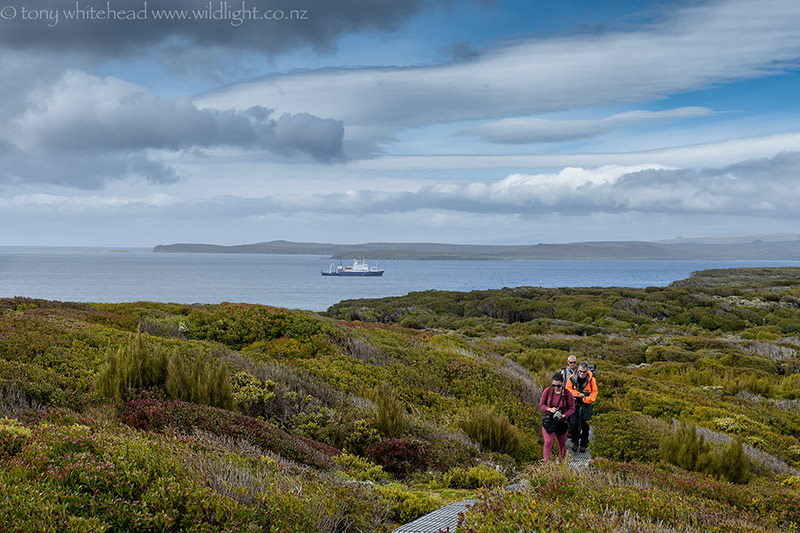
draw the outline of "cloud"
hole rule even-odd
[[[179,181],[179,175],[172,167],[141,152],[103,153],[67,153],[35,155],[12,148],[0,152],[0,184],[22,185],[27,184],[48,184],[66,186],[85,190],[102,188],[107,182],[124,178],[141,178],[153,184],[162,185]]]
[[[717,168],[677,169],[654,165],[619,166],[610,165],[594,168],[566,167],[557,172],[534,174],[514,173],[500,180],[463,183],[434,183],[406,191],[355,190],[330,193],[284,193],[268,197],[246,198],[231,196],[210,198],[187,209],[227,216],[242,217],[279,213],[312,212],[316,214],[350,214],[354,215],[412,213],[422,210],[520,216],[612,214],[633,213],[697,215],[741,215],[797,219],[800,202],[800,188],[796,184],[800,171],[800,152],[786,152],[771,158],[745,161]]]
[[[267,102],[279,112],[303,112],[342,120],[348,128],[347,139],[354,139],[354,126],[374,134],[370,128],[381,128],[388,139],[395,130],[441,123],[519,116],[661,98],[671,94],[702,89],[742,79],[767,76],[791,67],[800,55],[800,4],[792,0],[772,0],[757,4],[744,0],[730,0],[683,7],[665,20],[641,29],[522,40],[482,51],[481,55],[470,62],[452,62],[440,65],[398,68],[331,69],[285,74],[236,85],[197,97],[200,107],[245,108]]]
[[[800,145],[800,131],[740,138],[728,140],[642,151],[598,153],[592,152],[574,153],[502,154],[416,155],[385,155],[379,158],[350,162],[353,169],[384,172],[437,171],[463,169],[531,168],[577,166],[593,168],[612,164],[631,166],[655,162],[665,166],[678,167],[704,167],[723,166],[747,159],[771,157],[780,152],[797,150]]]
[[[462,135],[478,137],[487,142],[507,144],[519,144],[568,141],[593,137],[624,127],[654,121],[700,117],[714,114],[711,109],[703,107],[683,107],[661,111],[635,110],[621,113],[597,120],[548,120],[535,117],[525,117],[509,118],[478,125],[462,132]]]
[[[342,35],[360,31],[392,31],[434,0],[340,0],[333,2],[326,0],[274,0],[270,2],[215,0],[172,0],[168,3],[142,0],[127,0],[64,2],[60,0],[26,0],[23,7],[30,13],[37,13],[36,20],[22,18],[22,6],[11,5],[0,19],[0,44],[15,50],[43,51],[85,55],[106,58],[139,55],[167,44],[171,54],[199,48],[210,50],[250,50],[261,54],[270,55],[306,46],[321,50],[331,47]]]
[[[303,152],[322,160],[341,157],[342,124],[337,121],[319,119],[308,114],[284,115],[277,120],[270,119],[271,111],[259,106],[240,111],[199,109],[188,99],[162,100],[145,88],[114,78],[101,78],[72,70],[65,73],[58,83],[32,97],[34,104],[14,120],[10,136],[18,147],[29,152],[40,150],[69,151],[87,151],[159,149],[178,150],[193,147],[233,146],[250,149],[255,148],[289,154]],[[309,138],[301,138],[296,131],[299,126],[310,132]]]
[[[6,118],[1,140],[7,147],[0,157],[5,163],[0,179],[66,184],[72,182],[79,187],[94,187],[109,179],[130,175],[142,175],[154,183],[173,182],[177,177],[174,171],[155,159],[154,151],[176,151],[225,147],[275,154],[284,157],[308,157],[320,161],[341,161],[344,157],[342,142],[344,128],[340,121],[319,118],[306,113],[285,114],[273,119],[271,110],[257,106],[241,111],[229,110],[199,109],[187,98],[163,99],[144,88],[115,78],[101,78],[70,69],[55,83],[32,90],[29,99],[17,114]],[[70,168],[65,168],[64,161],[70,161]]]

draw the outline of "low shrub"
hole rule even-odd
[[[377,481],[386,477],[382,467],[365,458],[361,457],[345,452],[344,452],[333,458],[334,463],[341,467],[347,474],[356,479],[362,481]]]
[[[366,455],[374,462],[382,466],[388,472],[398,474],[405,474],[426,468],[429,464],[428,445],[423,441],[412,438],[387,438],[370,446]]]
[[[30,429],[14,419],[5,418],[0,418],[0,460],[4,457],[13,457],[20,451],[27,442],[32,433]]]
[[[629,412],[615,411],[594,416],[592,423],[594,436],[592,447],[592,456],[603,457],[624,462],[634,461],[643,462],[655,462],[659,460],[659,444],[666,429],[666,424],[649,417]]]
[[[439,499],[430,496],[417,491],[410,491],[399,485],[393,484],[392,485],[378,486],[377,489],[380,494],[382,499],[390,506],[389,519],[400,524],[404,524],[410,522],[435,510],[442,506],[443,502]]]
[[[472,490],[480,488],[505,486],[509,479],[493,468],[483,465],[467,469],[456,467],[449,470],[440,478],[432,482],[432,487],[437,488],[466,489]]]
[[[514,456],[518,456],[524,448],[524,438],[517,428],[510,422],[506,416],[498,412],[493,408],[476,408],[471,410],[469,416],[461,422],[461,427],[468,436],[489,450]]]
[[[243,440],[292,460],[320,468],[330,468],[331,462],[330,457],[338,453],[338,450],[320,443],[292,435],[266,422],[213,407],[173,400],[144,399],[131,401],[126,404],[121,415],[123,422],[132,427],[146,430],[161,431],[165,428],[172,428],[185,433],[191,434],[198,429],[220,436]]]

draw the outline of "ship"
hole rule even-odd
[[[376,265],[370,266],[362,258],[361,262],[356,258],[351,266],[343,266],[340,261],[339,266],[332,262],[327,271],[322,269],[321,274],[324,276],[369,276],[373,277],[382,276],[384,272],[384,269],[379,269]]]

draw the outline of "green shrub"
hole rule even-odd
[[[750,466],[740,439],[734,439],[727,445],[722,447],[705,442],[703,435],[698,435],[695,426],[691,424],[682,423],[676,428],[667,434],[663,440],[660,449],[663,459],[686,470],[701,472],[734,483],[746,483],[750,478]]]
[[[0,420],[0,458],[5,456],[12,457],[22,450],[23,446],[26,444],[32,433],[31,430],[16,420],[3,417]]]
[[[129,336],[127,343],[121,346],[114,352],[108,352],[104,363],[95,379],[95,386],[99,395],[125,397],[138,390],[154,388],[161,388],[171,398],[228,408],[232,407],[233,399],[227,365],[206,354],[195,356],[190,363],[186,364],[183,357],[175,351],[169,356],[161,345],[148,341],[139,332],[135,335]]]
[[[508,479],[495,469],[485,465],[481,465],[467,469],[456,467],[449,470],[439,479],[434,481],[431,485],[435,488],[468,489],[472,490],[478,488],[503,486],[508,483]]]
[[[286,458],[312,466],[325,469],[331,467],[331,457],[337,454],[338,450],[313,440],[290,434],[270,423],[221,409],[204,405],[174,400],[141,399],[127,402],[120,414],[123,423],[138,429],[156,431],[163,431],[168,428],[192,435],[198,429],[221,437],[246,441],[265,450],[275,452]]]
[[[461,427],[468,436],[489,450],[514,456],[519,455],[524,448],[524,440],[522,435],[519,431],[508,419],[505,415],[497,412],[494,408],[488,409],[479,407],[471,410],[469,416],[461,422]]]
[[[442,506],[443,502],[430,496],[417,491],[409,491],[399,485],[393,484],[385,486],[378,486],[377,489],[383,499],[390,508],[389,519],[395,522],[402,524],[408,523],[437,509]]]
[[[105,362],[95,380],[96,391],[101,395],[123,397],[131,391],[159,386],[163,386],[167,378],[168,357],[166,352],[160,345],[147,343],[139,331],[135,336],[129,336],[127,343],[121,346],[116,351],[107,353]]]
[[[632,461],[645,462],[655,462],[659,460],[659,444],[665,431],[665,425],[652,418],[628,412],[616,411],[595,416],[592,423],[594,436],[592,447],[593,456],[604,457],[617,461],[628,462]]]
[[[381,435],[388,437],[400,437],[405,431],[407,423],[405,412],[402,402],[397,396],[394,390],[388,382],[382,381],[374,391],[373,395],[377,410],[376,415],[375,425]]]
[[[348,475],[361,481],[377,481],[386,477],[382,467],[374,463],[367,459],[345,452],[333,457],[334,463],[344,469]]]
[[[716,462],[714,475],[720,479],[739,484],[747,483],[751,477],[750,470],[750,464],[744,451],[742,443],[738,438],[734,438],[719,454]]]

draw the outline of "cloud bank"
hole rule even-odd
[[[677,169],[651,165],[620,166],[610,165],[593,168],[568,167],[557,172],[533,174],[515,173],[494,181],[474,181],[466,183],[430,183],[414,190],[398,191],[358,190],[330,193],[300,193],[288,191],[264,197],[219,196],[189,203],[179,198],[157,195],[150,200],[132,199],[125,201],[115,199],[114,207],[156,216],[164,206],[170,216],[236,218],[280,214],[291,215],[307,212],[337,215],[389,215],[428,211],[436,213],[457,212],[474,214],[531,217],[550,215],[582,216],[592,214],[618,214],[631,213],[697,215],[751,216],[796,220],[800,217],[796,207],[800,202],[800,152],[786,152],[772,158],[749,160],[718,168]],[[43,206],[41,197],[20,197],[0,201],[0,206],[21,208],[29,201],[34,208]],[[55,206],[88,207],[83,200],[77,201],[68,196],[48,196],[46,205]],[[108,205],[100,203],[97,207],[105,209]]]

